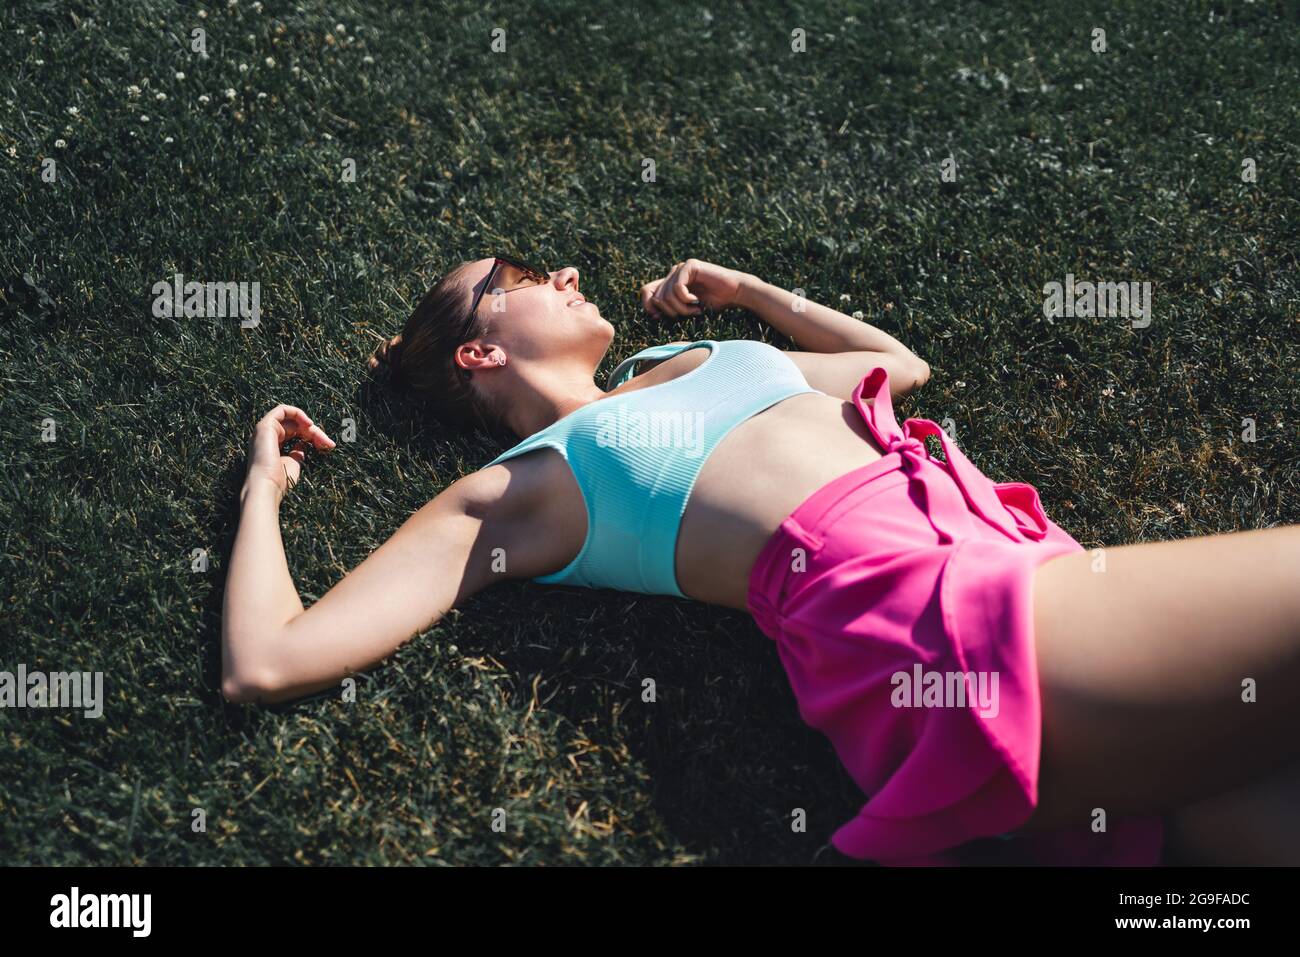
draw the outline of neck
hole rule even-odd
[[[512,366],[513,376],[509,391],[505,398],[509,406],[506,416],[506,423],[514,433],[523,440],[591,402],[605,397],[607,393],[596,386],[590,369],[577,366],[554,367],[552,361],[545,370],[529,362],[518,362]]]

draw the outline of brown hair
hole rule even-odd
[[[453,360],[455,350],[462,344],[487,334],[487,323],[477,315],[465,329],[470,292],[454,271],[445,276],[424,295],[408,319],[401,333],[380,344],[368,361],[370,369],[388,372],[389,383],[397,393],[410,398],[445,424],[460,431],[484,430],[496,436],[511,434],[504,418],[487,396],[474,387],[471,370],[461,368]]]

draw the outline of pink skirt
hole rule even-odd
[[[831,841],[842,853],[891,865],[960,864],[963,845],[982,837],[1003,837],[1003,863],[1156,865],[1160,859],[1164,831],[1159,816],[1108,820],[1106,830],[1095,833],[1088,819],[1067,831],[1009,836],[1036,807],[1041,729],[1041,711],[1033,629],[1032,584],[1036,566],[1055,556],[1084,550],[1077,541],[1047,518],[1034,487],[1021,482],[994,483],[981,473],[934,422],[920,418],[896,424],[885,369],[877,367],[855,389],[852,400],[885,454],[881,460],[833,480],[802,503],[765,545],[749,577],[748,606],[760,628],[774,640],[805,722],[827,735],[848,773],[869,798],[856,816],[836,829]],[[931,459],[923,439],[937,436],[946,461]]]

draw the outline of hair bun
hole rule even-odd
[[[401,333],[383,342],[376,348],[368,363],[370,369],[378,369],[381,365],[395,371],[399,363],[403,344]]]

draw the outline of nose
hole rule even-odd
[[[576,291],[579,287],[580,273],[575,267],[565,267],[552,274],[552,279],[557,288],[562,291],[571,286]]]

